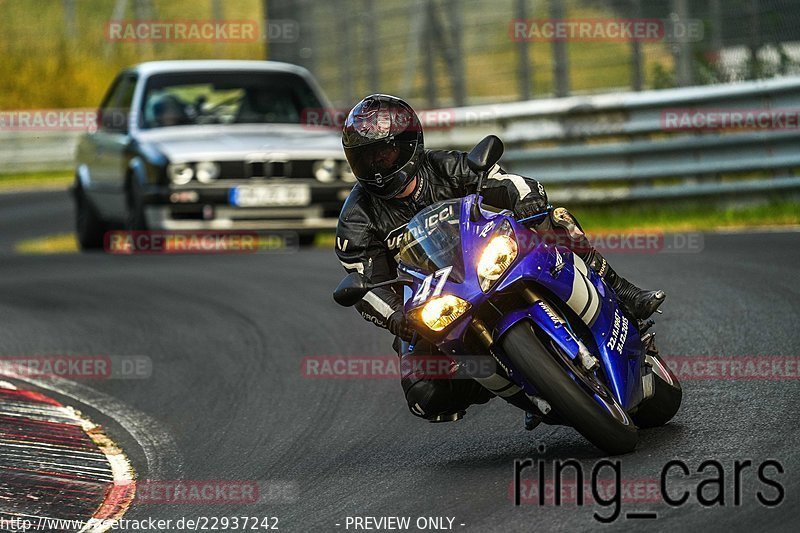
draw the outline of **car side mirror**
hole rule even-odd
[[[481,172],[484,173],[493,167],[501,157],[504,151],[504,147],[503,143],[497,136],[489,135],[480,141],[467,155],[467,164],[472,171],[477,173]]]
[[[371,289],[367,282],[367,280],[361,273],[354,272],[347,275],[339,284],[333,294],[334,300],[340,305],[347,307],[353,306],[361,300]]]

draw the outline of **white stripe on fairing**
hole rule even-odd
[[[531,191],[530,187],[524,178],[518,175],[510,174],[503,174],[497,173],[489,177],[490,179],[499,180],[497,181],[510,180],[514,184],[519,194],[519,198],[521,199],[528,195]]]
[[[588,268],[582,258],[577,255],[573,253],[573,257],[575,268],[579,270],[583,275],[588,277]]]
[[[588,278],[585,280],[592,294],[592,302],[590,306],[585,315],[584,319],[588,325],[592,325],[596,318],[599,313],[600,302],[600,298],[599,294],[594,286]]]
[[[357,263],[347,263],[343,261],[339,261],[345,269],[350,270],[355,269],[358,273],[363,274],[364,272],[364,264],[363,262]]]
[[[599,314],[600,298],[596,289],[588,279],[588,268],[581,258],[573,253],[574,265],[572,291],[567,303],[580,317],[587,325],[591,325]],[[587,304],[589,304],[587,309],[583,311]]]
[[[575,258],[575,267],[573,271],[572,290],[569,298],[567,301],[567,305],[580,315],[583,311],[587,303],[589,296],[586,284],[584,283],[578,262],[579,258],[573,255]]]
[[[589,268],[579,256],[573,254],[574,261],[577,269],[586,277],[586,285],[587,285],[592,297],[592,302],[584,317],[582,317],[587,324],[591,325],[594,321],[599,311],[600,303],[600,298],[596,289],[589,279]]]
[[[501,397],[510,397],[520,391],[520,387],[513,385],[507,389],[501,392],[497,392],[512,383],[498,374],[494,374],[486,378],[473,378],[473,379],[492,392]]]
[[[385,318],[389,317],[393,314],[394,310],[376,294],[370,290],[362,299],[369,304],[380,314]]]

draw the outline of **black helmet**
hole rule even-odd
[[[382,94],[375,94],[366,97],[351,110],[343,127],[342,142],[346,157],[355,176],[361,185],[371,194],[384,199],[391,198],[402,192],[416,174],[424,148],[422,128],[418,117],[410,105],[398,98]]]

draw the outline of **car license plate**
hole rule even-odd
[[[302,206],[310,204],[310,189],[308,185],[300,184],[270,184],[266,185],[243,185],[231,189],[229,195],[230,204],[242,207],[281,206]]]

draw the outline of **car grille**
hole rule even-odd
[[[240,180],[254,178],[313,178],[313,160],[293,160],[291,161],[230,161],[220,162],[220,179],[236,179]]]

